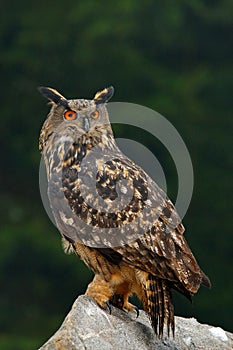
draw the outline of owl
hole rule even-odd
[[[176,290],[190,300],[202,285],[210,287],[210,280],[199,267],[183,235],[184,228],[173,204],[155,182],[148,176],[144,170],[121,152],[115,141],[106,106],[114,91],[112,86],[96,93],[93,99],[67,99],[54,89],[40,86],[39,91],[51,102],[51,109],[42,127],[39,140],[39,148],[45,163],[48,182],[48,196],[55,221],[63,240],[66,251],[74,251],[94,273],[94,280],[87,286],[86,295],[93,298],[100,307],[111,310],[111,304],[127,312],[134,311],[138,314],[138,308],[129,302],[129,297],[135,293],[140,300],[151,321],[155,334],[161,338],[166,327],[168,334],[174,333],[174,309],[172,301],[172,291]]]

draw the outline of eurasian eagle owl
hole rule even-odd
[[[150,318],[154,330],[157,335],[162,336],[165,323],[169,334],[170,328],[174,334],[174,315],[171,290],[174,289],[190,299],[198,290],[201,284],[210,287],[210,281],[200,268],[183,236],[184,229],[173,205],[165,194],[141,168],[122,153],[115,142],[105,103],[113,96],[113,88],[109,87],[97,93],[93,100],[77,99],[67,99],[55,90],[47,87],[40,87],[40,92],[51,101],[52,107],[42,128],[40,136],[39,147],[45,162],[48,180],[48,194],[56,224],[63,238],[74,251],[89,267],[96,275],[87,288],[86,295],[93,297],[100,307],[105,308],[111,304],[128,311],[138,309],[127,300],[133,292],[138,296]]]

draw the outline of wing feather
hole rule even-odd
[[[84,188],[88,194],[85,198],[80,188],[80,154],[86,155],[89,150],[83,150],[84,144],[73,145],[67,153],[69,157],[63,163],[62,174],[54,173],[49,185],[50,200],[57,201],[54,214],[61,233],[73,241],[80,240],[86,244],[98,248],[105,248],[100,253],[108,256],[108,260],[119,261],[120,256],[126,262],[157,277],[170,280],[177,284],[180,289],[184,288],[192,293],[196,292],[203,278],[203,274],[183,236],[184,229],[179,216],[172,203],[154,181],[137,165],[125,156],[116,148],[113,153],[115,158],[109,156],[109,152],[96,152],[89,161],[89,168],[85,175]],[[95,186],[98,196],[106,205],[106,211],[99,209],[98,200],[92,201],[93,206],[87,201],[94,194],[89,190],[90,181],[95,182]],[[123,196],[131,192],[131,197],[127,197],[128,202],[121,208],[111,210],[120,196]],[[90,164],[95,164],[97,171],[90,171]],[[62,183],[58,185],[58,176],[62,176]],[[56,195],[59,191],[64,194],[63,198]]]

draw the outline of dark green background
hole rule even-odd
[[[46,102],[35,89],[40,85],[48,85],[56,88],[68,97],[92,97],[96,91],[112,84],[116,91],[113,101],[133,102],[155,109],[167,118],[177,129],[185,141],[190,153],[194,167],[195,185],[191,205],[184,221],[187,230],[186,237],[201,266],[210,277],[213,285],[211,290],[201,288],[192,305],[177,296],[175,302],[175,314],[195,317],[201,322],[223,327],[232,331],[233,298],[232,267],[233,259],[232,220],[232,120],[230,113],[232,105],[232,64],[231,21],[233,17],[232,5],[229,0],[213,0],[141,1],[127,0],[113,1],[67,0],[63,2],[9,0],[0,3],[1,127],[0,147],[1,151],[0,196],[1,229],[0,240],[0,349],[36,349],[57,329],[77,296],[84,292],[91,276],[87,268],[74,256],[67,256],[62,252],[59,234],[47,217],[40,199],[38,183],[38,170],[40,159],[38,148],[38,134],[48,109]],[[176,186],[176,173],[169,156],[147,138],[148,145],[164,162],[170,186],[169,194],[175,201]],[[127,135],[127,130],[116,128],[118,135]],[[131,130],[131,136],[137,138],[142,136]]]

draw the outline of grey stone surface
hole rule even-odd
[[[38,350],[118,350],[146,350],[150,349],[163,350],[193,350],[197,349],[210,350],[233,350],[233,334],[226,332],[220,328],[198,323],[196,319],[192,318],[188,319],[180,317],[175,318],[176,329],[175,338],[165,336],[161,339],[157,339],[154,335],[147,316],[144,311],[140,311],[139,317],[135,320],[135,315],[128,314],[122,311],[112,307],[112,314],[98,307],[93,300],[85,296],[80,296],[74,303],[71,310],[65,319],[59,330]]]

